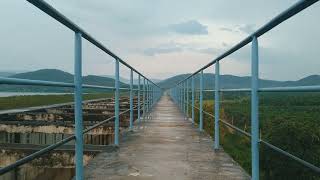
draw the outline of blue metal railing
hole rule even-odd
[[[257,180],[259,179],[259,144],[261,143],[274,150],[290,158],[295,160],[305,166],[320,174],[320,168],[275,146],[259,138],[259,116],[258,112],[259,104],[259,92],[307,92],[320,91],[320,86],[283,87],[259,88],[259,71],[258,38],[280,24],[318,1],[319,0],[301,0],[274,18],[252,34],[212,61],[189,76],[170,89],[170,94],[173,99],[180,108],[182,112],[186,113],[185,108],[189,108],[189,104],[182,94],[186,93],[190,93],[190,89],[185,87],[184,84],[188,82],[191,78],[192,84],[191,92],[192,94],[192,123],[195,119],[195,115],[194,111],[195,107],[195,97],[194,77],[198,74],[200,74],[200,91],[199,89],[200,96],[199,100],[200,106],[198,110],[200,115],[199,120],[199,130],[203,130],[203,113],[210,115],[214,120],[214,148],[219,150],[219,123],[221,122],[226,125],[251,138],[251,160],[252,170],[251,168],[252,179]],[[220,89],[220,82],[219,61],[237,51],[251,42],[251,88],[233,89]],[[219,100],[219,92],[251,92],[251,134],[248,133],[219,118],[220,101]],[[203,90],[203,71],[215,63],[215,89],[209,90]],[[204,111],[203,108],[203,91],[214,92],[215,105],[214,110],[214,115]]]
[[[88,132],[104,124],[109,121],[113,120],[115,121],[114,134],[114,141],[115,145],[119,145],[119,116],[130,111],[130,130],[133,130],[133,110],[137,107],[133,107],[133,102],[134,90],[138,95],[138,104],[137,108],[138,112],[138,122],[141,122],[141,101],[142,103],[142,115],[145,119],[152,107],[160,97],[162,93],[161,88],[143,75],[112,52],[95,39],[89,34],[82,29],[43,0],[26,0],[44,12],[64,25],[75,33],[74,66],[74,83],[69,83],[45,81],[35,80],[21,79],[0,77],[0,84],[16,85],[66,87],[70,87],[74,89],[74,103],[75,125],[75,135],[69,137],[25,157],[10,165],[0,169],[0,175],[1,175],[14,169],[63,145],[70,141],[75,140],[75,152],[76,180],[83,180],[83,134]],[[84,38],[94,45],[115,59],[115,87],[88,85],[82,83],[82,39]],[[115,116],[100,122],[84,130],[83,131],[82,106],[83,101],[82,99],[82,88],[88,88],[109,90],[113,90],[115,93]],[[130,69],[130,88],[119,88],[120,81],[119,62]],[[120,91],[130,91],[130,109],[123,112],[119,112],[119,105]],[[138,89],[133,89],[133,74],[134,72],[138,74]],[[141,85],[141,78],[143,78],[143,85]],[[141,92],[144,94],[141,100]]]

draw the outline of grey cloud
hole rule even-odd
[[[181,48],[177,47],[158,47],[156,48],[149,48],[144,50],[143,53],[148,56],[153,56],[159,54],[165,54],[177,52],[181,52],[182,50]]]
[[[205,54],[211,54],[213,55],[221,52],[221,49],[213,48],[200,48],[196,49],[188,49],[194,52]]]
[[[253,33],[256,29],[256,25],[254,24],[244,24],[242,25],[238,25],[231,27],[220,27],[219,30],[224,31],[235,33],[240,33],[249,34]]]
[[[221,52],[221,49],[217,48],[206,48],[198,47],[194,45],[171,42],[170,43],[164,44],[162,44],[156,47],[146,49],[142,51],[144,55],[151,56],[157,55],[160,54],[166,54],[180,52],[193,52],[203,54],[216,54]]]
[[[238,26],[239,31],[243,32],[244,33],[249,34],[253,33],[256,29],[256,26],[253,24],[246,24]]]
[[[222,31],[234,32],[238,32],[235,28],[221,27],[218,29]]]
[[[198,35],[207,35],[208,33],[207,26],[204,25],[195,20],[190,20],[185,22],[174,24],[169,25],[169,30],[180,34]]]

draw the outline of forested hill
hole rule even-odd
[[[55,69],[42,69],[40,70],[15,74],[7,77],[18,78],[36,80],[40,80],[60,82],[66,82],[73,83],[73,74],[59,70]],[[320,85],[320,75],[312,75],[296,81],[280,81],[260,79],[260,87],[273,87],[296,86],[301,86]],[[221,75],[220,78],[221,88],[249,88],[251,83],[251,79],[249,76],[245,76]],[[35,87],[5,85],[0,85],[0,91],[39,91],[43,92],[52,91],[64,91],[63,89],[48,87]],[[112,77],[102,76],[88,75],[83,77],[83,83],[85,84],[105,86],[114,86],[114,80]],[[182,74],[166,79],[157,83],[160,87],[165,89],[169,88],[173,86],[177,83],[189,76],[191,74]],[[204,73],[204,89],[210,89],[214,88],[214,74],[208,73]],[[195,81],[196,87],[199,87],[199,76],[196,76]],[[121,81],[120,86],[123,87],[128,87],[129,85]]]
[[[320,85],[320,75],[312,75],[307,77],[306,77],[296,81],[283,81],[269,80],[261,79],[260,82],[260,87],[275,87],[296,86],[301,86]],[[221,75],[220,78],[220,84],[221,88],[249,88],[251,84],[251,79],[249,76],[245,76],[241,77],[242,76],[225,75]],[[165,89],[169,88],[173,86],[177,83],[189,76],[191,74],[182,74],[164,80],[158,83],[159,86]],[[204,76],[204,89],[211,89],[214,87],[214,83],[215,75],[210,73],[205,73]],[[195,81],[195,86],[199,88],[199,76],[196,76]],[[191,80],[189,85],[190,87],[191,85]]]
[[[47,81],[64,82],[71,83],[75,80],[73,74],[59,70],[55,69],[43,69],[39,70],[30,72],[16,74],[8,77],[13,78],[17,78],[33,80],[40,80]],[[20,91],[50,92],[54,91],[55,92],[63,92],[67,90],[64,88],[47,87],[25,86],[2,85],[0,85],[0,86],[0,91],[15,91],[22,92]],[[92,85],[109,86],[114,87],[114,79],[112,78],[92,75],[88,75],[83,77],[83,83],[86,84]],[[120,82],[120,87],[128,87],[128,85],[124,83]]]

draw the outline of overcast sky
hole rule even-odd
[[[123,59],[147,76],[152,78],[161,79],[183,73],[193,72],[233,46],[279,13],[298,1],[294,0],[200,0],[164,0],[158,1],[144,0],[46,0],[50,4],[84,29]],[[73,55],[74,33],[69,30],[26,1],[18,0],[0,0],[0,15],[1,22],[0,35],[0,71],[29,71],[44,68],[56,68],[73,73]],[[319,62],[320,52],[319,46],[320,38],[320,4],[319,2],[276,28],[259,39],[260,53],[260,76],[263,78],[281,80],[294,80],[313,74],[320,74]],[[83,50],[84,66],[84,74],[109,75],[114,73],[114,61],[95,47],[84,41]],[[245,76],[250,74],[250,47],[248,46],[238,52],[223,60],[221,64],[221,73]],[[121,66],[121,76],[128,77],[129,70]],[[214,72],[212,67],[204,72]]]

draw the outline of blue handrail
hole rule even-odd
[[[0,84],[15,85],[40,86],[67,87],[74,88],[75,129],[75,135],[69,137],[25,157],[10,165],[0,169],[0,175],[10,171],[24,164],[29,162],[38,157],[55,149],[72,140],[75,140],[75,148],[76,156],[75,160],[76,172],[76,180],[83,180],[83,134],[88,132],[93,129],[102,125],[111,120],[115,120],[115,137],[114,141],[115,145],[119,145],[119,116],[130,111],[130,121],[133,121],[133,111],[135,107],[133,107],[133,91],[138,91],[138,99],[139,104],[138,108],[139,120],[140,122],[140,95],[143,91],[142,107],[143,105],[143,116],[149,113],[151,107],[157,102],[163,92],[160,87],[131,66],[111,51],[74,23],[43,0],[26,0],[44,12],[64,25],[75,33],[75,46],[74,53],[75,57],[74,62],[74,83],[69,83],[35,80],[0,77]],[[82,39],[84,38],[94,45],[115,59],[115,87],[88,85],[82,83]],[[111,90],[115,91],[115,116],[96,124],[83,131],[82,108],[83,99],[82,101],[82,88],[87,88]],[[119,68],[119,63],[120,63],[129,68],[131,72],[130,88],[119,88],[120,83],[119,79],[120,75]],[[119,105],[120,91],[130,91],[130,109],[123,112],[119,112]],[[139,77],[138,89],[133,89],[133,79],[132,81],[133,72],[137,73]],[[140,78],[143,77],[143,90],[141,90]],[[133,124],[130,127],[132,128]]]
[[[317,0],[300,0],[292,6],[287,9],[240,42],[198,70],[179,82],[173,87],[170,90],[170,94],[172,98],[180,108],[183,113],[185,106],[189,106],[188,100],[184,99],[182,94],[191,92],[189,88],[186,90],[183,84],[191,78],[194,85],[194,76],[200,73],[200,86],[198,90],[196,90],[193,84],[191,91],[193,96],[195,91],[200,92],[200,108],[198,109],[200,114],[199,127],[202,131],[202,114],[204,113],[213,117],[214,117],[214,142],[215,140],[214,148],[219,149],[219,122],[221,122],[225,125],[230,127],[247,136],[251,137],[251,151],[252,167],[251,171],[253,180],[259,180],[259,142],[274,150],[296,161],[320,174],[320,168],[293,155],[259,138],[259,115],[258,111],[259,107],[259,92],[316,92],[320,91],[320,86],[310,86],[288,87],[277,87],[259,88],[259,69],[258,38],[283,22],[297,14],[303,10],[319,1]],[[251,54],[251,88],[231,89],[219,89],[219,84],[221,80],[219,80],[219,61],[237,51],[251,42],[252,45]],[[219,118],[219,92],[251,92],[251,134],[248,133],[238,128]],[[215,63],[215,89],[211,89],[203,90],[203,85],[202,81],[203,71]],[[215,102],[215,114],[213,115],[204,111],[202,108],[203,100],[203,92],[214,92]],[[194,96],[192,99],[192,122],[194,122],[194,109],[196,108],[194,104]],[[188,114],[186,114],[187,118]]]

